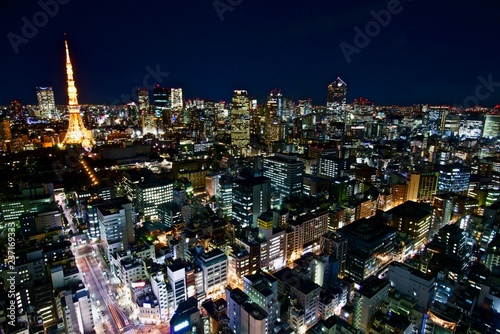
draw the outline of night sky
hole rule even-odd
[[[415,103],[446,104],[460,104],[470,96],[475,96],[480,76],[495,82],[488,88],[480,88],[480,104],[486,106],[500,105],[500,1],[404,0],[390,18],[390,23],[383,27],[347,61],[340,47],[342,42],[355,47],[355,27],[364,31],[368,23],[374,20],[371,11],[387,10],[390,1],[314,0],[224,0],[212,1],[166,0],[160,1],[60,0],[58,12],[43,23],[42,7],[38,1],[8,0],[0,3],[1,71],[0,106],[20,98],[24,104],[36,103],[35,86],[54,86],[56,104],[67,104],[63,33],[67,32],[75,73],[75,78],[81,104],[124,102],[134,87],[141,85],[148,73],[146,67],[170,74],[160,78],[162,86],[183,88],[185,98],[200,98],[230,101],[233,89],[245,89],[261,103],[271,89],[279,87],[284,95],[295,100],[312,98],[314,104],[324,104],[326,100],[326,86],[338,76],[348,83],[348,102],[361,95],[380,105],[390,104],[407,105]],[[17,54],[9,38],[23,37],[23,17],[32,24],[34,14],[40,26],[37,32],[17,45]],[[213,3],[232,9],[219,15]]]

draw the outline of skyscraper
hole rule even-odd
[[[258,219],[259,215],[267,211],[270,207],[270,195],[271,183],[269,178],[260,176],[243,179],[234,180],[232,193],[233,197],[233,218],[235,219],[244,227],[248,226],[257,227]]]
[[[341,79],[338,76],[335,81],[331,83],[328,87],[327,102],[327,107],[333,116],[335,121],[345,122],[346,97],[347,91],[347,84]]]
[[[55,106],[54,95],[52,87],[36,87],[37,98],[40,110],[40,116],[43,118],[49,118],[49,119],[54,117],[55,110]]]
[[[173,88],[170,90],[170,94],[171,108],[174,109],[182,109],[183,107],[183,95],[182,88]]]
[[[283,113],[283,100],[282,95],[280,91],[275,89],[271,91],[269,96],[268,96],[266,109],[265,110],[265,122],[266,126],[265,133],[265,143],[269,146],[272,142],[280,140],[281,117]]]
[[[280,201],[285,198],[296,197],[301,197],[303,186],[303,179],[305,167],[304,166],[304,162],[297,159],[297,155],[287,154],[278,154],[278,153],[273,156],[265,157],[263,162],[264,176],[271,179],[271,189],[280,199]]]
[[[140,113],[143,114],[149,112],[150,107],[149,90],[146,88],[138,88],[137,92],[138,98],[138,105]]]
[[[73,77],[73,70],[69,54],[68,42],[65,39],[66,59],[66,65],[68,88],[69,104],[68,102],[69,116],[69,121],[68,130],[62,142],[63,145],[69,145],[80,144],[85,149],[91,149],[95,144],[95,142],[90,131],[85,128],[80,112],[80,107],[78,104],[77,91]]]
[[[241,153],[249,145],[250,141],[250,129],[249,114],[250,102],[248,96],[247,90],[235,90],[232,98],[231,121],[231,145],[236,148],[236,152]]]
[[[164,87],[162,87],[158,84],[154,89],[153,93],[154,99],[154,105],[155,117],[157,118],[161,118],[165,109],[168,108],[168,88]]]
[[[438,180],[439,172],[425,172],[421,173],[415,172],[408,175],[407,182],[407,187],[406,200],[418,202],[432,202],[437,190],[438,184]]]
[[[464,195],[467,193],[469,184],[470,176],[470,168],[467,166],[459,164],[455,164],[451,165],[439,165],[438,191],[439,193],[452,192]]]

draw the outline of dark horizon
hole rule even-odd
[[[161,86],[183,88],[185,100],[197,98],[230,101],[233,89],[245,89],[261,103],[272,88],[280,88],[284,96],[295,100],[312,98],[314,105],[325,105],[328,84],[340,76],[348,85],[347,97],[350,104],[355,98],[364,97],[378,105],[411,105],[415,104],[456,105],[467,103],[490,107],[500,104],[500,70],[496,57],[500,52],[500,45],[491,35],[500,28],[500,4],[493,1],[459,4],[447,0],[437,3],[426,1],[378,1],[330,2],[305,4],[297,0],[257,1],[233,1],[231,7],[226,0],[191,3],[181,1],[157,2],[142,5],[126,0],[117,5],[90,0],[83,3],[67,0],[20,3],[9,0],[0,5],[0,19],[4,22],[2,43],[4,54],[1,70],[4,78],[1,89],[0,104],[5,105],[17,98],[25,104],[36,104],[35,86],[50,86],[54,88],[56,105],[67,104],[64,50],[64,35],[66,31],[74,68],[80,104],[100,104],[127,103],[121,94],[129,95],[135,86],[142,86],[150,67],[170,74],[161,78]],[[28,39],[21,30],[27,21],[33,24],[35,18],[43,19],[43,7],[40,3],[57,3],[57,12],[52,6],[52,16]],[[356,44],[357,29],[362,30],[368,39]],[[377,14],[393,10],[388,19]],[[14,46],[12,41],[19,37],[24,40]],[[227,4],[217,11],[214,4]],[[346,49],[352,52],[346,58]],[[491,83],[487,88],[484,81]]]

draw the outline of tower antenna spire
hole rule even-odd
[[[77,97],[77,91],[73,75],[73,69],[69,53],[69,48],[65,32],[65,35],[66,68],[68,88],[68,99],[69,123],[67,132],[62,143],[63,145],[80,144],[85,149],[90,150],[95,144],[91,131],[86,129],[80,114],[80,108]]]

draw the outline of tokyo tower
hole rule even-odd
[[[68,87],[68,93],[69,101],[68,105],[69,113],[69,123],[67,132],[62,143],[64,145],[76,145],[80,144],[85,150],[91,150],[95,143],[90,130],[86,129],[80,114],[80,106],[78,105],[77,92],[73,75],[73,70],[69,54],[69,50],[67,40],[65,40],[66,60],[66,67]]]

